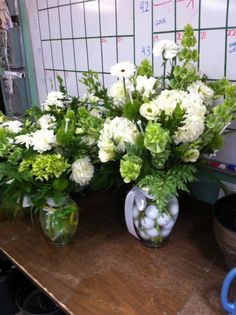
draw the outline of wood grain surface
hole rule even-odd
[[[102,193],[92,193],[78,201],[80,209],[80,219],[78,231],[72,244],[62,247],[57,247],[45,238],[37,223],[33,224],[29,218],[0,223],[0,249],[29,277],[53,299],[57,302],[66,313],[76,315],[170,315],[174,314],[191,315],[225,314],[220,306],[220,293],[222,282],[227,272],[223,259],[215,240],[213,232],[211,207],[194,199],[185,196],[181,198],[181,212],[170,238],[163,247],[156,249],[145,247],[128,233],[125,226],[123,212],[124,194],[109,192]]]

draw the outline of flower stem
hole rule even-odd
[[[125,82],[125,78],[123,76],[123,84],[125,96],[125,101],[128,102],[128,96]]]
[[[164,69],[163,70],[163,80],[162,81],[163,89],[165,89],[165,84],[166,70],[166,62],[168,62],[164,59],[163,65]]]

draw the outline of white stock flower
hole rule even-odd
[[[31,134],[27,134],[23,135],[20,135],[15,137],[15,142],[16,144],[20,144],[25,145],[27,149],[29,148],[31,144],[32,138]]]
[[[114,104],[114,105],[119,106],[123,106],[123,105],[125,101],[125,93],[123,81],[118,81],[111,85],[111,86],[108,91],[108,96],[113,98]],[[127,93],[131,92],[135,89],[134,88],[132,84],[129,80],[126,80],[125,83]]]
[[[90,160],[90,159],[87,155],[86,157],[79,159],[76,160],[72,165],[72,172],[70,177],[73,181],[82,186],[88,185],[93,176],[94,172],[94,167]]]
[[[125,143],[134,144],[137,137],[139,133],[137,128],[135,124],[134,124],[129,120],[125,118],[121,117],[117,117],[112,120],[108,119],[105,122],[98,141],[99,153],[99,157],[102,162],[106,162],[110,160],[114,159],[116,152],[123,152],[125,149]]]
[[[120,79],[127,78],[125,79],[132,77],[134,74],[136,70],[136,68],[134,64],[130,62],[121,62],[112,66],[110,70],[111,75],[119,78]]]
[[[142,116],[148,120],[155,120],[157,117],[159,112],[157,107],[155,103],[153,102],[148,102],[150,103],[146,103],[142,104],[139,111]]]
[[[56,118],[53,116],[49,114],[46,114],[42,116],[41,117],[38,121],[41,128],[43,129],[47,129],[55,127]]]
[[[153,88],[156,82],[156,79],[153,77],[147,78],[147,76],[143,76],[139,75],[136,80],[136,90],[137,90],[141,93],[143,93],[143,95],[148,97],[151,92],[153,94],[155,91],[154,92]]]
[[[44,110],[50,110],[50,107],[53,106],[57,107],[58,108],[64,108],[65,106],[63,102],[65,96],[62,92],[58,91],[51,91],[53,92],[49,92],[44,103],[43,104]]]
[[[157,42],[153,49],[153,54],[156,58],[157,57],[163,54],[164,58],[167,59],[173,59],[177,54],[179,50],[179,45],[174,42],[175,41],[169,40],[165,40],[165,39]]]
[[[9,132],[17,134],[18,133],[22,130],[22,123],[20,121],[16,120],[11,120],[13,121],[8,121],[3,123],[2,126],[6,128]]]
[[[203,82],[198,80],[198,81],[192,83],[187,89],[191,94],[195,93],[199,94],[202,99],[207,101],[208,100],[212,99],[213,95],[214,95],[214,91],[204,83]]]
[[[53,130],[43,129],[39,130],[38,130],[33,133],[32,134],[31,142],[30,145],[33,146],[33,150],[38,151],[36,152],[42,153],[51,149],[53,144],[57,143],[56,142],[56,138],[54,134]]]

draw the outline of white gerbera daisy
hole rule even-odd
[[[76,160],[72,165],[72,172],[70,177],[73,181],[82,186],[88,185],[88,184],[92,178],[94,173],[94,167],[89,157],[87,155],[86,157],[79,159]]]
[[[120,79],[126,78],[127,79],[133,76],[136,70],[136,68],[134,64],[130,62],[121,62],[112,66],[110,70],[112,76],[115,76],[119,78]]]
[[[157,57],[163,54],[165,59],[172,59],[176,56],[179,51],[180,48],[178,44],[171,40],[161,40],[157,42],[153,49],[153,54],[156,58]]]
[[[29,148],[31,144],[32,138],[31,134],[26,134],[24,135],[20,135],[15,137],[15,143],[17,144],[21,144],[26,145],[24,146],[28,149]]]
[[[56,118],[52,115],[48,114],[46,114],[42,116],[41,117],[38,121],[41,128],[43,129],[47,129],[55,127]]]

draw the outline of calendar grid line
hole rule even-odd
[[[104,86],[104,73],[103,75],[104,70],[103,57],[103,46],[101,40],[100,41],[100,46],[101,56],[101,60],[102,76],[102,82]],[[101,13],[100,0],[98,0],[98,4],[99,16],[99,31],[101,37],[102,28],[101,25]]]
[[[47,11],[45,10],[61,7],[65,7],[69,5],[70,3],[68,5],[68,3],[66,4],[59,4],[55,6],[50,6],[45,8],[39,9],[37,10],[40,11]],[[80,4],[90,2],[97,1],[95,0],[85,0],[83,1],[79,1],[71,3],[72,6],[73,5]]]
[[[70,0],[69,5],[70,3],[70,13],[71,25],[72,41],[73,51],[74,67],[76,67],[76,63],[75,48],[74,35],[73,20],[72,13],[71,0]],[[75,72],[76,83],[75,81],[76,85],[77,95],[79,98],[80,92],[79,94],[78,79],[76,74]]]
[[[89,60],[88,45],[87,32],[86,19],[85,4],[83,1],[83,9],[84,23],[85,39],[86,53],[87,61],[87,65],[88,71],[90,67],[89,66]]]
[[[58,4],[58,11],[59,25],[60,37],[62,38],[62,36],[61,21],[60,13],[59,4],[59,0],[57,0]],[[63,69],[66,69],[65,68],[65,64],[64,55],[62,41],[62,39],[61,40],[60,42],[61,46],[62,59],[62,63]],[[66,90],[68,90],[66,78],[65,73],[65,71],[66,70],[63,70],[64,78]]]
[[[201,33],[201,0],[199,0],[199,7],[198,22],[198,52],[199,52],[197,64],[198,69],[199,71],[200,65],[200,49]]]
[[[52,40],[53,41],[67,40],[71,40],[75,39],[73,40],[86,39],[93,39],[112,38],[129,37],[133,37],[133,35],[120,35],[116,34],[118,35],[109,35],[105,36],[107,35],[102,36],[104,35],[98,36],[78,37],[74,37],[58,38],[46,39],[42,39],[43,42],[46,41]]]
[[[117,12],[117,0],[115,0],[115,29],[116,45],[116,60],[117,64],[119,60],[118,43],[117,41],[118,29],[118,24],[117,17],[118,19]]]
[[[227,0],[226,15],[226,21],[225,36],[225,50],[224,65],[224,76],[226,76],[227,68],[227,56],[228,40],[228,28],[229,12],[229,0]]]
[[[50,23],[49,14],[49,10],[47,10],[48,25],[49,37],[51,40],[51,30]],[[52,46],[52,42],[50,39],[49,43],[50,41],[50,46],[52,61],[52,66],[54,69],[54,60]],[[54,85],[54,89],[56,86],[56,84],[55,73],[53,73]],[[46,0],[47,6],[48,8],[48,0]]]

